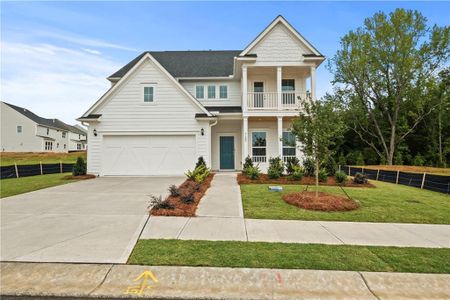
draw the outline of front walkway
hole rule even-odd
[[[450,248],[450,225],[418,224],[386,223],[311,221],[283,220],[251,219],[244,219],[239,185],[237,183],[235,173],[217,173],[214,178],[211,186],[202,200],[197,211],[197,217],[163,217],[151,216],[140,238],[145,239],[157,239],[164,238],[188,240],[216,240],[252,241],[298,243],[336,244],[411,247]]]

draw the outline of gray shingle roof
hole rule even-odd
[[[110,76],[108,78],[119,78],[125,75],[146,53],[150,53],[173,77],[225,77],[233,74],[234,57],[238,56],[243,50],[235,50],[211,51],[175,51],[153,52],[147,51],[142,53],[119,70]]]

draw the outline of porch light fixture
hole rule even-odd
[[[202,127],[201,131],[201,135],[204,136],[204,129]]]
[[[93,131],[94,136],[97,136],[97,130],[95,128]]]

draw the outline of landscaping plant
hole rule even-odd
[[[302,179],[303,178],[304,172],[302,168],[300,166],[296,165],[292,167],[292,172],[290,176],[290,179],[293,180],[298,181]]]
[[[253,163],[252,158],[248,156],[245,159],[243,166],[243,172],[245,175],[245,171],[249,168],[254,166]]]
[[[161,194],[159,197],[152,195],[150,197],[151,199],[149,208],[162,209],[173,209],[176,207],[166,199],[163,200]]]
[[[178,187],[174,185],[171,185],[169,188],[170,195],[173,196],[178,196],[180,195],[180,191]]]
[[[78,157],[76,162],[73,168],[72,173],[73,176],[79,176],[86,175],[86,165],[82,157]]]
[[[276,179],[282,176],[284,169],[284,164],[281,158],[279,157],[272,157],[274,158],[269,158],[269,166],[267,174],[270,179]]]
[[[194,200],[194,196],[193,193],[188,193],[183,195],[182,194],[181,198],[180,198],[183,203],[188,204],[193,203],[195,199]]]
[[[303,161],[304,175],[307,177],[311,177],[315,176],[315,166],[314,162],[311,158],[307,158]]]
[[[360,184],[364,184],[368,182],[367,176],[364,174],[360,173],[356,173],[353,180],[354,182],[355,183]]]
[[[300,167],[300,163],[298,158],[296,157],[288,157],[286,161],[286,172],[288,175],[292,175],[295,167]]]
[[[249,179],[255,180],[259,178],[260,177],[260,173],[259,166],[257,165],[255,166],[251,166],[246,168],[245,173],[246,177],[251,178]]]
[[[210,171],[207,167],[206,169],[206,165],[201,164],[192,171],[188,170],[185,174],[187,177],[187,178],[196,182],[199,183],[203,182],[208,176],[210,173]]]
[[[334,176],[337,170],[337,166],[336,162],[332,156],[329,156],[326,160],[322,167],[324,167],[326,171],[328,176]]]
[[[347,175],[346,173],[342,171],[339,171],[335,173],[335,176],[336,182],[341,183],[345,183],[347,180]]]
[[[318,175],[319,182],[326,182],[328,177],[327,172],[325,169],[320,169]]]
[[[195,168],[197,168],[201,166],[204,166],[206,169],[206,166],[207,168],[206,163],[203,157],[204,156],[200,156],[198,159],[198,160],[196,164]]]

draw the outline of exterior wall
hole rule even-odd
[[[248,52],[251,53],[256,53],[258,56],[257,61],[273,61],[294,62],[303,61],[303,54],[311,52],[301,42],[297,40],[285,25],[279,23],[258,43]]]
[[[1,151],[12,152],[39,152],[43,151],[43,145],[42,138],[36,136],[36,123],[26,117],[2,102],[0,103],[1,119],[1,126],[0,147]],[[17,133],[17,126],[22,126],[22,133]]]
[[[78,133],[70,132],[69,131],[68,150],[70,151],[85,150],[86,142],[86,136],[84,135],[79,135]],[[79,149],[77,148],[77,144],[79,144],[81,145],[81,149]]]
[[[212,164],[211,166],[213,170],[219,170],[220,166],[220,136],[234,136],[235,156],[235,170],[242,170],[242,145],[241,140],[242,142],[241,134],[242,120],[219,120],[217,125],[213,126],[212,129],[211,147],[212,153],[211,152],[212,160]]]
[[[46,126],[37,125],[37,127],[36,134],[41,137],[44,141],[42,141],[42,150],[40,151],[46,151],[44,147],[45,137],[48,137],[53,142],[53,147],[52,151],[47,151],[50,152],[68,152],[69,148],[69,132],[58,129],[45,127]],[[66,134],[64,138],[62,136],[62,132],[66,132]],[[49,129],[49,134],[47,134],[47,129]],[[64,145],[66,145],[65,149]]]
[[[209,143],[210,135],[208,121],[197,121],[194,114],[202,112],[153,62],[147,60],[132,74],[118,88],[101,107],[91,113],[102,115],[99,121],[89,124],[88,137],[89,144],[88,149],[88,173],[101,174],[101,163],[102,141],[103,135],[112,134],[120,134],[124,135],[135,134],[147,135],[156,134],[192,133],[196,135],[197,156],[203,156],[208,163],[210,159],[209,155],[210,147]],[[154,85],[154,103],[143,103],[143,86],[146,82]],[[97,132],[97,137],[92,133],[95,128]],[[202,127],[205,135],[200,134]]]
[[[185,80],[180,82],[187,91],[195,98],[196,96],[196,85],[201,85],[205,86],[205,99],[197,99],[205,106],[241,106],[241,85],[240,81],[233,81],[229,80],[215,81],[206,80],[198,81]],[[207,85],[216,85],[216,100],[211,100],[207,99]],[[228,85],[228,99],[219,99],[219,85]]]

